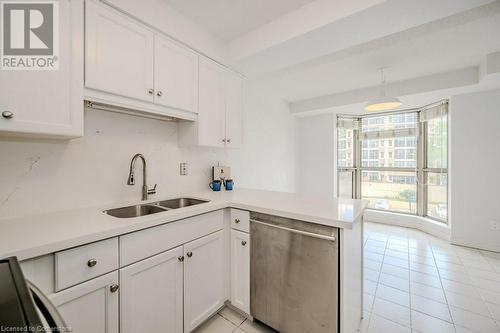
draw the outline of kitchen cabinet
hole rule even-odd
[[[83,0],[58,0],[59,8],[59,45],[58,70],[1,70],[0,81],[0,136],[25,136],[69,139],[83,135],[83,103],[82,99],[83,89],[83,21],[84,4]]]
[[[113,105],[142,113],[171,116],[183,119],[194,120],[198,107],[198,55],[194,52],[154,31],[145,25],[105,4],[95,1],[87,1],[86,13],[85,92],[86,99],[96,102]]]
[[[224,305],[225,298],[224,293],[224,231],[222,230],[193,241],[184,245],[184,332],[190,332],[202,323]]]
[[[248,233],[235,230],[231,230],[231,304],[235,307],[246,313],[250,313],[250,238]]]
[[[118,315],[119,307],[118,272],[116,271],[51,295],[50,298],[52,302],[57,308],[68,326],[72,327],[74,333],[119,333],[119,328]]]
[[[226,103],[225,108],[225,135],[226,141],[225,143],[227,147],[236,148],[240,147],[243,142],[243,130],[242,126],[243,122],[243,81],[240,76],[226,70],[224,79]]]
[[[153,32],[134,20],[103,4],[95,1],[86,1],[86,17],[85,80],[86,87],[143,101],[154,102],[153,71],[154,36]]]
[[[155,103],[160,105],[188,111],[197,112],[198,106],[198,56],[192,52],[159,35],[155,35],[154,60],[154,75]]]
[[[204,146],[224,148],[236,148],[242,146],[242,125],[243,81],[241,77],[216,63],[208,59],[200,58],[199,63],[199,88],[198,95],[199,101],[198,120],[193,123],[184,122],[179,124],[179,144],[185,146]]]
[[[120,274],[121,289],[120,294],[120,333],[151,332],[183,333],[183,248],[181,246],[136,263],[121,269]]]

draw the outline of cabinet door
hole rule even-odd
[[[236,148],[242,146],[243,137],[242,128],[243,118],[243,83],[242,78],[235,74],[230,72],[226,72],[225,79],[226,110],[226,129],[225,127],[226,135],[226,146]]]
[[[118,272],[116,271],[105,275],[57,293],[50,296],[52,302],[57,308],[68,326],[73,328],[73,333],[118,333],[119,322],[118,321],[118,291],[111,287],[118,284]]]
[[[198,143],[203,146],[224,147],[225,137],[225,77],[224,79],[225,72],[220,66],[209,60],[200,58],[199,67],[199,102],[198,125]]]
[[[193,112],[197,112],[198,98],[198,56],[194,53],[184,48],[165,38],[159,36],[155,36],[154,75],[155,103],[165,106]]]
[[[94,89],[144,101],[153,102],[153,78],[153,50],[154,40],[152,32],[119,12],[101,3],[94,1],[86,1],[86,38],[85,61],[85,86]]]
[[[182,333],[183,329],[183,251],[181,246],[136,263],[120,270],[121,291],[120,296],[120,333],[152,332]]]
[[[188,243],[184,245],[184,255],[185,259],[184,270],[184,332],[190,332],[196,327],[213,314],[224,304],[224,231],[222,230]]]
[[[6,116],[0,115],[0,131],[9,134],[69,138],[83,135],[83,105],[82,101],[83,81],[83,0],[61,0],[56,1],[59,5],[59,47],[58,70],[0,70],[0,113]],[[12,117],[7,116],[10,111]]]
[[[231,229],[231,304],[246,313],[250,313],[250,249],[249,234]]]

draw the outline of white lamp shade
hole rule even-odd
[[[373,100],[368,102],[365,107],[365,111],[372,112],[378,112],[391,110],[397,108],[402,105],[402,102],[397,98],[384,96]]]

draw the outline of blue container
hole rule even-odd
[[[209,187],[214,191],[220,191],[221,189],[221,181],[219,180],[215,180],[210,183],[209,182]]]
[[[233,187],[234,183],[232,179],[227,179],[224,184],[227,191],[229,191],[233,190]]]

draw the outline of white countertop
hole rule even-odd
[[[300,194],[246,189],[236,189],[230,192],[223,191],[219,192],[207,191],[195,193],[183,193],[165,198],[156,196],[147,202],[153,202],[178,197],[189,197],[210,200],[206,203],[135,218],[116,218],[103,213],[103,210],[146,202],[135,201],[111,205],[85,208],[4,220],[0,220],[0,258],[11,256],[17,256],[19,260],[27,259],[115,236],[166,223],[219,209],[230,207],[316,223],[341,228],[351,229],[366,207],[366,202],[361,200],[343,199],[305,196]]]

